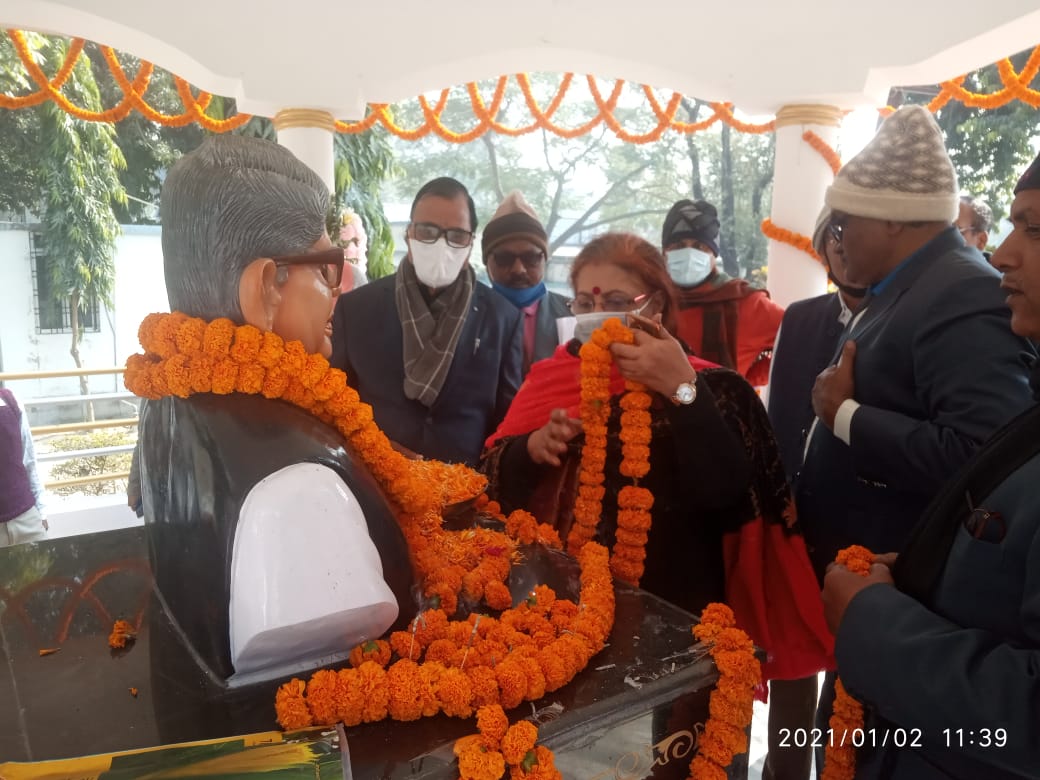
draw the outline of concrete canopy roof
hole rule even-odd
[[[213,93],[236,98],[241,111],[269,116],[284,108],[319,108],[341,119],[360,119],[366,103],[392,103],[445,87],[518,72],[569,71],[630,80],[710,100],[729,100],[746,113],[772,113],[788,103],[827,103],[846,108],[883,105],[890,86],[935,83],[982,66],[1040,42],[1040,11],[1036,0],[912,0],[818,0],[694,2],[690,0],[530,0],[516,4],[493,0],[360,2],[311,0],[181,0],[162,4],[137,0],[5,0],[0,6],[0,26],[86,38],[144,58]]]

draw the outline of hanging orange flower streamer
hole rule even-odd
[[[846,691],[839,677],[835,684],[835,696],[832,713],[829,723],[831,737],[825,748],[825,758],[822,775],[823,780],[853,780],[856,769],[856,749],[854,743],[854,735],[862,732],[864,725],[864,714],[862,705]],[[873,553],[863,546],[855,545],[840,550],[836,557],[836,563],[844,566],[854,573],[864,577],[868,575],[874,558]]]
[[[663,107],[651,88],[639,84],[656,124],[644,132],[634,132],[624,128],[616,114],[618,101],[627,82],[617,79],[604,100],[594,76],[585,77],[597,114],[575,127],[565,127],[552,120],[573,83],[574,73],[565,73],[545,110],[538,103],[526,73],[513,76],[532,120],[511,128],[498,120],[510,76],[498,77],[491,102],[486,103],[475,81],[463,86],[476,122],[469,130],[457,131],[448,127],[441,121],[451,90],[444,89],[432,107],[424,97],[417,98],[424,120],[418,127],[406,128],[396,123],[388,104],[369,104],[366,116],[359,121],[335,121],[336,132],[363,133],[377,124],[404,140],[415,140],[433,133],[451,143],[467,143],[490,131],[515,137],[542,129],[564,138],[577,138],[604,123],[616,136],[629,143],[642,144],[658,141],[667,130],[685,134],[702,131],[720,121],[743,133],[766,133],[775,130],[775,122],[749,123],[736,119],[731,103],[711,102],[712,116],[692,124],[675,119],[683,95],[673,91]],[[106,63],[124,95],[115,107],[98,112],[77,107],[59,91],[83,53],[84,39],[72,38],[64,62],[53,79],[48,79],[33,61],[23,32],[10,29],[7,33],[36,90],[27,95],[0,95],[0,107],[12,109],[37,105],[50,98],[69,114],[88,121],[122,121],[134,108],[159,125],[180,126],[194,122],[214,132],[227,132],[243,125],[252,117],[242,113],[219,121],[204,113],[212,96],[200,91],[196,99],[186,81],[175,76],[174,81],[185,110],[178,114],[163,114],[147,102],[145,94],[154,66],[144,60],[133,83],[125,76],[112,48],[100,47]],[[941,83],[939,93],[926,107],[935,113],[953,99],[968,107],[993,109],[1017,100],[1040,109],[1040,91],[1030,86],[1040,70],[1040,50],[1037,46],[1019,73],[1007,58],[996,63],[1002,87],[992,94],[975,93],[963,88],[964,75]],[[894,110],[887,106],[879,111],[884,115]]]
[[[753,717],[754,690],[761,680],[761,666],[754,652],[754,646],[747,634],[737,628],[733,611],[723,603],[710,603],[702,612],[699,623],[692,628],[695,639],[707,646],[718,670],[719,679],[709,698],[709,717],[699,738],[697,754],[690,764],[690,780],[713,780],[726,777],[726,769],[736,755],[746,752],[748,748],[747,728]]]

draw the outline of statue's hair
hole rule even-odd
[[[236,136],[214,136],[173,164],[163,185],[161,200],[162,243],[166,285],[171,309],[208,320],[223,317],[243,323],[239,299],[239,283],[243,270],[256,258],[303,253],[324,234],[330,194],[320,177],[282,146],[272,142]]]

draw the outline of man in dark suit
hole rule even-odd
[[[959,207],[957,178],[933,116],[921,106],[904,106],[887,118],[872,141],[840,170],[826,194],[849,283],[869,287],[863,305],[842,334],[832,365],[819,374],[812,391],[814,419],[802,468],[796,479],[796,501],[812,561],[821,580],[839,550],[855,543],[880,552],[901,552],[918,518],[943,483],[973,455],[985,439],[1030,403],[1027,356],[1033,352],[1027,340],[1012,333],[998,274],[953,226]],[[829,672],[820,696],[816,726],[825,730],[833,701],[834,675]],[[822,749],[817,749],[817,767],[822,766]]]
[[[866,289],[848,284],[836,233],[831,227],[831,210],[824,206],[813,234],[813,245],[827,269],[829,279],[838,289],[834,292],[793,303],[786,308],[777,337],[771,368],[768,396],[768,411],[788,480],[792,482],[802,463],[807,433],[814,417],[811,399],[813,385],[818,374],[828,366],[843,330],[862,303]],[[812,729],[818,694],[816,674],[802,679],[770,681],[768,738],[769,748],[762,774],[763,780],[807,780],[811,770],[812,740],[800,747],[797,740],[784,740],[783,735]]]
[[[839,549],[857,543],[878,551],[900,551],[918,517],[939,488],[999,426],[1030,404],[1026,355],[1033,352],[1029,342],[1011,331],[998,273],[967,245],[954,226],[959,204],[956,176],[933,116],[920,106],[905,106],[888,118],[872,141],[841,169],[826,194],[850,283],[870,287],[863,306],[845,330],[833,364],[819,375],[813,390],[814,423],[795,491],[810,553],[820,578]]]
[[[836,292],[794,302],[787,307],[778,334],[771,367],[768,395],[768,411],[788,479],[792,482],[802,463],[808,431],[815,416],[812,406],[812,388],[816,378],[830,363],[842,332],[858,309],[867,291],[848,283],[836,234],[831,228],[831,210],[825,206],[819,216],[813,236],[813,245],[826,267],[829,281],[837,288]]]
[[[482,236],[483,260],[494,289],[515,305],[523,314],[524,376],[533,363],[551,356],[559,344],[557,319],[572,317],[566,297],[547,290],[543,281],[548,257],[548,236],[538,217],[519,191],[514,191],[506,197],[484,229]]]
[[[372,406],[375,420],[390,439],[422,456],[476,465],[485,439],[503,418],[521,382],[523,320],[515,307],[494,291],[478,283],[468,262],[477,222],[474,204],[464,185],[446,176],[426,183],[415,196],[406,233],[408,252],[395,273],[340,297],[333,317],[333,366],[344,370],[363,401]]]

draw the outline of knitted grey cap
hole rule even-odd
[[[959,191],[956,174],[944,144],[940,128],[931,114],[923,106],[902,106],[885,120],[874,137],[863,150],[843,166],[826,192],[825,202],[832,210],[862,217],[903,222],[920,221],[954,222],[959,214]]]

